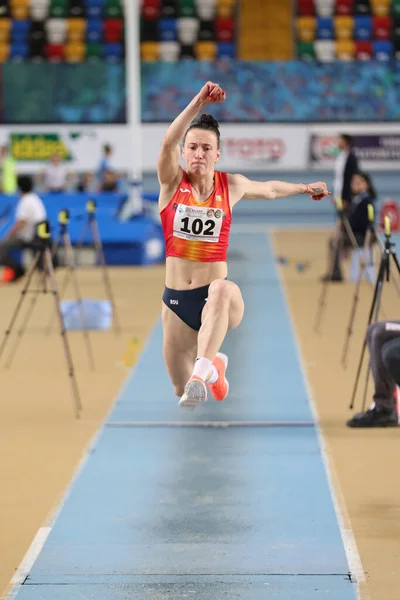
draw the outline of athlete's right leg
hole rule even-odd
[[[163,303],[162,308],[163,340],[163,352],[165,364],[172,383],[174,387],[174,391],[177,396],[182,397],[184,393],[185,386],[192,372],[197,352],[197,338],[198,332],[187,325],[171,310]]]

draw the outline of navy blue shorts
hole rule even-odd
[[[190,327],[196,331],[199,331],[201,324],[201,317],[202,311],[207,301],[209,285],[189,290],[176,290],[166,287],[165,288],[162,299],[165,304],[169,308],[183,321]]]

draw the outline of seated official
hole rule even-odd
[[[367,331],[367,342],[370,354],[371,368],[375,388],[372,406],[366,411],[354,415],[346,424],[350,427],[393,427],[398,426],[398,418],[395,393],[395,386],[400,384],[400,321],[384,321],[371,324]]]
[[[12,254],[14,250],[34,249],[37,225],[47,218],[45,206],[37,194],[33,192],[33,182],[30,176],[19,176],[17,181],[20,198],[16,207],[15,222],[4,239],[0,240],[0,265],[8,267],[13,271],[13,275],[8,280],[15,281],[24,275],[25,271],[24,267],[20,264]]]
[[[350,204],[344,211],[358,246],[363,247],[369,224],[368,213],[368,204],[374,205],[377,195],[370,177],[368,173],[360,171],[352,176],[351,185],[352,195]],[[340,282],[343,281],[343,277],[341,263],[343,257],[341,252],[337,250],[335,237],[331,237],[329,241],[328,264],[328,272],[322,279],[326,281],[328,280]],[[353,246],[346,230],[343,225],[342,232],[343,237],[341,247],[345,254]],[[333,269],[332,276],[330,276],[330,271],[333,263]]]

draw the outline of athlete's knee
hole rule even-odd
[[[209,287],[208,296],[208,304],[213,303],[217,304],[219,306],[226,304],[228,305],[230,301],[232,293],[231,284],[227,281],[223,279],[217,279],[212,282]]]

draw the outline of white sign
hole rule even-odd
[[[8,144],[17,163],[17,171],[34,173],[40,171],[54,152],[59,152],[69,168],[73,171],[82,172],[92,172],[96,171],[102,158],[102,149],[104,144],[110,144],[113,148],[113,152],[110,162],[115,169],[122,171],[132,171],[133,163],[134,142],[132,141],[129,127],[125,125],[101,126],[62,126],[58,125],[50,126],[7,126],[0,126],[0,145]],[[138,147],[136,152],[141,152]]]
[[[217,165],[218,170],[230,172],[248,172],[304,170],[307,166],[307,157],[308,139],[307,128],[303,126],[272,126],[264,124],[249,124],[245,125],[221,124],[221,158]],[[142,124],[142,138],[143,148],[142,163],[143,171],[152,172],[156,171],[157,159],[162,139],[168,128],[169,124]]]

